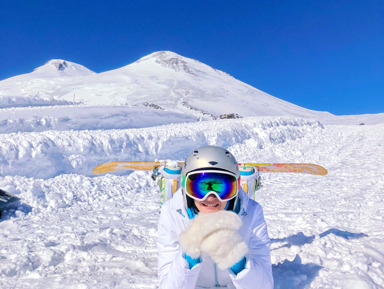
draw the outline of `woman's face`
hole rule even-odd
[[[220,211],[225,209],[226,206],[228,201],[221,202],[214,194],[210,194],[204,201],[199,201],[195,200],[195,204],[200,213],[211,213]]]

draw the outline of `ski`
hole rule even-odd
[[[300,173],[318,175],[327,175],[327,170],[323,167],[319,165],[308,163],[239,163],[239,166],[253,166],[258,168],[259,172],[279,172]],[[93,174],[100,174],[112,172],[116,171],[133,170],[145,170],[151,171],[158,167],[167,164],[164,162],[153,162],[131,161],[114,161],[102,164],[98,166],[93,170]],[[184,164],[184,162],[177,162],[180,166]]]
[[[257,167],[260,172],[281,172],[296,173],[300,173],[318,175],[325,175],[328,173],[326,169],[320,165],[308,163],[244,163],[246,164],[241,164],[241,165]]]

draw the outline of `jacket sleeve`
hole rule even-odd
[[[200,270],[201,265],[199,264],[195,265],[192,269],[189,269],[189,265],[187,261],[183,256],[176,231],[174,230],[175,226],[169,211],[169,207],[166,202],[162,208],[158,225],[158,238],[157,242],[158,256],[158,267],[159,289],[194,289],[196,285]]]
[[[272,273],[272,269],[270,251],[270,240],[267,232],[267,228],[261,206],[257,205],[252,228],[251,235],[248,245],[250,250],[246,256],[247,261],[246,262],[245,269],[238,273],[237,275],[231,274],[232,280],[236,289],[273,289],[274,285]]]

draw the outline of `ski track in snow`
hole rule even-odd
[[[91,172],[96,165],[112,160],[183,160],[191,150],[201,145],[212,144],[229,148],[239,161],[260,162],[310,162],[322,165],[328,169],[328,176],[275,173],[262,175],[263,188],[257,192],[257,201],[262,204],[270,235],[275,288],[346,288],[353,289],[384,288],[384,124],[359,126],[355,125],[324,125],[316,121],[289,117],[253,117],[244,119],[171,124],[131,129],[113,129],[107,124],[104,129],[80,130],[63,129],[26,132],[5,132],[0,135],[0,187],[21,197],[22,201],[5,211],[0,223],[0,288],[156,288],[157,276],[156,228],[159,212],[158,185],[152,181],[150,172],[125,172],[95,176]]]

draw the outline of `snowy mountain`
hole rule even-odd
[[[0,107],[43,106],[53,104],[57,105],[114,106],[123,106],[127,108],[143,108],[163,111],[163,114],[174,114],[187,116],[194,119],[206,120],[220,118],[232,118],[252,116],[290,116],[310,118],[329,123],[347,122],[352,121],[350,117],[339,118],[329,113],[309,110],[272,96],[234,78],[228,74],[197,61],[168,51],[159,51],[146,56],[131,64],[115,70],[99,73],[95,73],[81,65],[58,59],[49,61],[43,66],[36,68],[33,72],[0,81]],[[384,121],[384,115],[375,115],[372,122],[372,116],[366,116],[360,119],[360,123],[375,123],[378,117]]]
[[[69,104],[73,104],[73,99],[69,102],[65,100],[60,93],[61,89],[70,86],[73,80],[81,81],[84,77],[95,74],[95,73],[81,65],[67,61],[58,59],[48,61],[45,65],[35,68],[33,72],[13,77],[0,81],[0,108],[13,107],[45,106]]]
[[[91,169],[102,163],[117,160],[182,160],[195,148],[208,144],[221,146],[230,150],[240,162],[309,162],[324,166],[329,171],[326,176],[280,173],[262,174],[262,188],[257,191],[256,199],[263,207],[271,241],[272,263],[276,289],[331,288],[384,288],[384,200],[383,196],[384,178],[384,114],[335,117],[330,114],[307,110],[273,97],[206,65],[170,52],[157,52],[126,66],[109,72],[95,73],[80,65],[63,60],[52,60],[28,74],[13,77],[0,82],[0,188],[18,196],[22,200],[6,208],[0,221],[0,288],[156,288],[157,277],[156,228],[159,212],[159,186],[151,177],[151,172],[124,172],[94,176]],[[243,119],[214,119],[224,113],[238,113]]]
[[[30,75],[33,78],[47,78],[70,77],[74,77],[79,76],[90,75],[94,74],[94,72],[83,66],[75,63],[64,60],[58,59],[52,59],[46,63],[42,66],[35,69]]]
[[[118,69],[97,74],[80,65],[62,60],[51,60],[31,73],[0,81],[0,97],[26,97],[37,96],[41,99],[53,99],[69,102],[80,102],[87,105],[122,105],[130,107],[149,107],[196,116],[205,119],[214,118],[226,114],[233,114],[243,117],[247,116],[282,115],[313,117],[325,114],[305,109],[267,94],[232,77],[226,73],[222,72],[195,60],[184,57],[172,52],[163,51],[151,54],[131,64]]]

